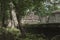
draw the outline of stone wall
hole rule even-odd
[[[58,13],[51,15],[49,19],[49,23],[60,23],[60,14]]]

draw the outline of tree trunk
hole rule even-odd
[[[12,8],[10,11],[10,18],[11,22],[11,26],[12,28],[14,24],[13,23],[12,12]]]
[[[17,26],[21,32],[22,37],[25,37],[25,31],[23,27],[21,25],[20,19],[21,21],[21,15],[19,15],[20,11],[19,13],[19,8],[14,1],[12,3],[14,4],[16,13],[17,20],[18,22],[18,26]]]
[[[50,16],[47,16],[47,20],[46,23],[49,23]]]
[[[23,27],[22,28],[21,24],[20,20],[22,19],[19,19],[19,15],[17,15],[18,25],[18,27],[21,31],[22,37],[25,37],[25,31]]]
[[[6,27],[5,22],[5,15],[6,11],[5,8],[6,10],[5,1],[2,0],[1,3],[1,8],[2,20],[2,27]]]

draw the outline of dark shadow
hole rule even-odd
[[[60,23],[50,23],[48,24],[44,24],[32,25],[27,25],[24,27],[26,32],[27,34],[27,32],[30,33],[35,34],[39,34],[43,33],[46,37],[51,38],[56,35],[60,35]]]

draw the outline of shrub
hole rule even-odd
[[[0,40],[15,40],[19,37],[17,36],[20,35],[18,30],[13,29],[9,28],[0,28]],[[8,29],[8,30],[7,31],[7,29]]]
[[[0,40],[45,40],[45,36],[44,35],[36,34],[26,33],[26,37],[25,38],[21,38],[20,35],[21,35],[19,30],[15,28],[11,29],[12,28],[2,28],[4,27],[0,28]]]

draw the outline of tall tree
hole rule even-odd
[[[7,22],[8,16],[9,16],[7,11],[9,10],[9,4],[10,0],[1,0],[1,9],[2,21],[1,19],[2,23],[2,26],[5,27],[7,26]]]
[[[5,19],[6,7],[6,1],[2,0],[1,3],[1,8],[2,20],[2,26],[5,27]]]
[[[18,5],[20,4],[16,4],[13,0],[12,3],[14,4],[16,12],[16,16],[18,21],[18,27],[20,30],[23,38],[25,36],[25,32],[22,26],[21,27],[21,22],[20,22],[22,15],[21,16],[21,11],[19,10],[19,6]],[[24,15],[24,14],[23,13],[23,15]]]

